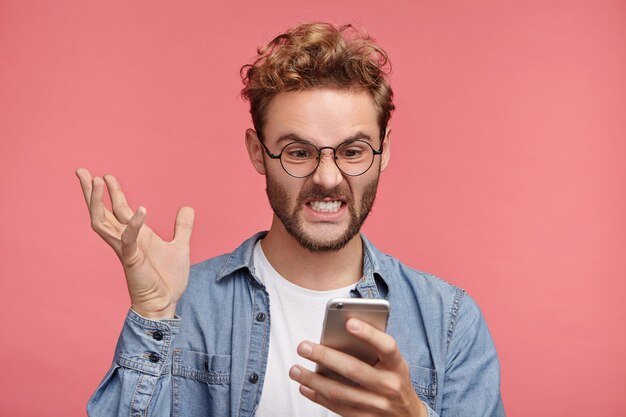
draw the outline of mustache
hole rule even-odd
[[[310,187],[301,191],[300,195],[298,197],[298,203],[303,203],[308,200],[314,199],[315,200],[322,200],[326,198],[333,199],[342,199],[348,202],[352,202],[352,194],[349,189],[344,184],[343,188],[341,185],[329,190],[321,187],[317,185],[313,185]]]

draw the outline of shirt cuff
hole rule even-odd
[[[171,357],[172,343],[179,330],[181,319],[177,317],[173,319],[155,320],[148,319],[139,315],[134,310],[130,309],[127,315],[115,352],[115,360],[120,366],[155,376],[169,373],[171,366]]]

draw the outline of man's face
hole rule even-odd
[[[374,163],[368,171],[359,176],[346,176],[338,168],[332,159],[332,151],[324,149],[317,171],[305,178],[293,178],[284,171],[279,160],[271,159],[263,154],[269,201],[276,216],[290,235],[305,248],[313,252],[336,251],[345,246],[359,231],[374,203],[380,171],[387,166],[388,149],[385,145],[385,154],[374,157]],[[319,148],[326,146],[336,147],[344,141],[357,138],[367,141],[377,151],[380,147],[380,131],[377,120],[377,113],[371,96],[365,92],[351,92],[328,89],[316,89],[307,91],[279,93],[270,103],[267,109],[264,136],[265,143],[272,153],[278,154],[285,145],[296,140],[308,141]]]

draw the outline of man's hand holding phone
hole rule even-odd
[[[297,346],[299,355],[337,373],[358,385],[356,386],[334,380],[296,365],[290,369],[290,377],[300,383],[300,393],[311,400],[342,416],[396,416],[427,417],[427,410],[413,389],[408,365],[399,350],[393,337],[356,318],[350,318],[346,323],[346,330],[364,343],[370,346],[377,352],[378,362],[373,365],[368,364],[346,353],[318,344],[306,341]]]

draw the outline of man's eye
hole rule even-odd
[[[347,148],[349,149],[344,149],[342,150],[340,155],[342,158],[349,159],[357,159],[363,157],[364,153],[363,149],[357,148]]]
[[[314,155],[309,151],[304,149],[301,149],[297,150],[290,150],[288,154],[289,157],[295,159],[305,159],[310,158]]]

